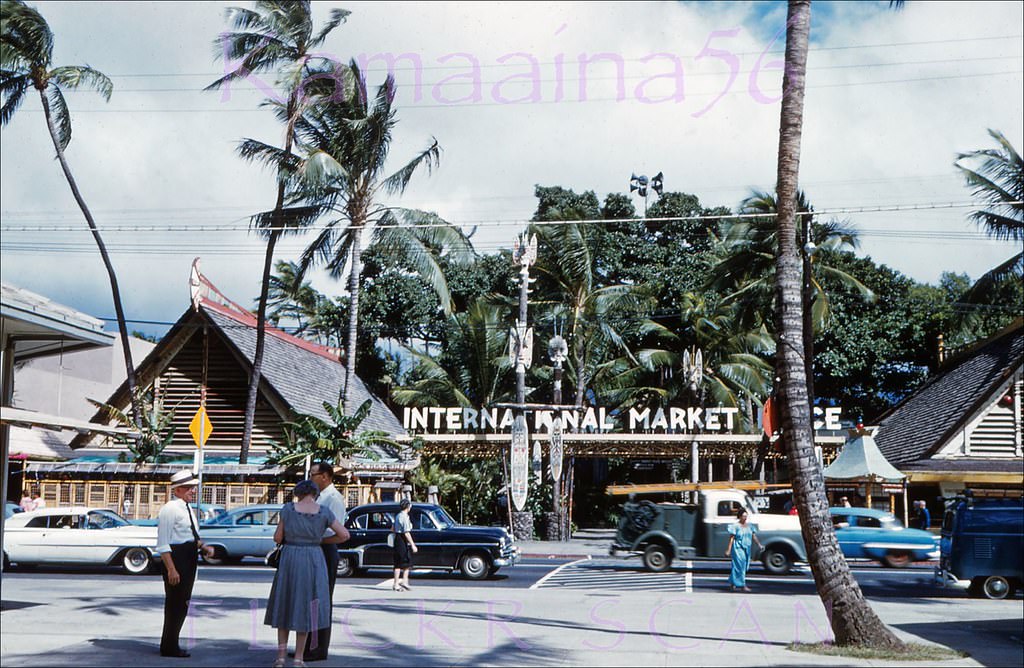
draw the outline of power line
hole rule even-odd
[[[849,69],[860,70],[889,67],[898,67],[918,65],[929,65],[1007,60],[1021,60],[1024,56],[1018,54],[995,56],[985,56],[969,58],[952,58],[874,63],[823,65],[809,67],[808,72]],[[115,87],[114,94],[131,93],[151,93],[208,92],[201,88],[188,86],[165,88],[119,88]],[[634,81],[646,79],[650,74],[636,74],[622,77],[608,75],[586,76],[583,81],[607,81],[611,80]],[[556,79],[529,78],[530,83],[554,83],[573,84],[582,80],[577,77],[560,77]],[[430,81],[411,83],[396,82],[394,86],[398,89],[430,87],[444,79],[434,82]],[[722,72],[691,72],[684,75],[684,79],[723,76]],[[242,93],[265,94],[257,88],[233,88],[231,94]],[[505,82],[503,80],[488,80],[479,82],[483,87]],[[87,89],[73,89],[67,92],[82,94],[95,94]],[[736,76],[749,75],[756,70],[737,70]]]
[[[578,224],[603,224],[693,222],[712,222],[726,220],[738,220],[776,217],[776,213],[728,213],[670,217],[631,218],[627,219],[613,218],[547,221],[533,221],[522,219],[508,219],[504,220],[488,219],[414,224],[374,225],[383,229],[390,228],[424,229],[450,226],[506,227],[512,224],[542,226],[554,226]],[[974,201],[957,202],[827,208],[809,212],[798,212],[796,216],[831,216],[863,213],[904,212],[976,208],[987,208],[984,204]],[[204,224],[192,226],[152,225],[104,225],[99,228],[101,232],[204,232],[249,231],[250,225],[228,224]],[[81,232],[81,226],[40,225],[32,226],[14,224],[0,226],[0,232]],[[285,232],[326,230],[327,223],[306,226],[285,225],[260,228],[261,232],[278,231]],[[1021,206],[1024,201],[1001,202],[1001,206]]]
[[[413,102],[402,106],[403,110],[473,107],[507,107],[520,108],[526,106],[564,104],[583,104],[595,102],[622,102],[630,99],[629,97],[587,97],[583,99],[533,100],[506,102],[462,101],[421,104]],[[1023,74],[1024,70],[1017,69],[1005,71],[897,79],[875,81],[847,82],[832,84],[813,84],[806,87],[808,91],[823,89],[844,88],[867,86],[964,79]],[[245,108],[219,107],[217,108],[183,109],[112,109],[108,108],[90,109],[77,109],[75,113],[122,113],[126,114],[141,113],[266,113],[262,108]],[[720,91],[704,93],[686,93],[685,98],[700,98],[725,95],[737,95],[748,94],[748,90],[729,90],[724,93]],[[43,109],[25,109],[20,113],[43,113]]]

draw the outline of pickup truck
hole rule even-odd
[[[736,522],[736,511],[741,508],[747,509],[749,523],[756,526],[758,539],[764,547],[760,557],[766,571],[778,575],[789,573],[795,563],[807,559],[798,517],[794,515],[761,514],[745,491],[734,489],[700,490],[697,504],[638,502],[631,500],[626,503],[610,553],[639,554],[646,569],[655,572],[667,571],[674,559],[724,559],[729,539],[728,526]]]

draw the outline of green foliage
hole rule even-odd
[[[439,504],[450,510],[458,501],[458,497],[468,484],[467,478],[460,474],[451,472],[442,467],[441,462],[435,459],[423,459],[418,467],[409,475],[409,482],[413,485],[415,498],[425,500],[430,486],[437,486],[438,490]]]
[[[301,414],[293,421],[285,423],[286,442],[272,444],[272,450],[267,460],[267,466],[295,466],[309,457],[314,461],[338,463],[341,458],[350,458],[357,455],[371,457],[376,456],[370,446],[379,445],[389,446],[397,449],[402,447],[385,432],[371,430],[357,431],[370,412],[373,403],[368,399],[350,416],[345,414],[341,401],[336,407],[327,402],[322,403],[331,421],[326,421],[313,415]]]
[[[126,447],[130,453],[130,461],[138,466],[155,463],[162,461],[162,453],[173,440],[175,432],[174,420],[175,410],[165,410],[162,398],[157,396],[151,391],[138,393],[137,402],[140,409],[141,423],[137,425],[129,416],[114,406],[91,399],[87,400],[103,411],[103,420],[114,420],[122,427],[137,430],[140,435],[137,439],[119,435],[114,438],[116,442]],[[119,453],[119,461],[125,461],[129,459],[124,453]]]
[[[420,495],[425,497],[427,486],[434,484],[439,485],[442,504],[452,517],[464,524],[489,525],[504,524],[507,520],[499,515],[498,495],[502,487],[502,470],[499,458],[438,456],[423,460],[419,469],[413,473],[411,480]]]

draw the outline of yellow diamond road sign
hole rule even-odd
[[[189,429],[198,448],[202,448],[205,444],[213,430],[213,426],[204,407],[200,407],[197,411],[189,426]]]

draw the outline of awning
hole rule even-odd
[[[0,409],[0,422],[14,426],[29,428],[38,427],[57,431],[66,430],[73,430],[83,434],[90,433],[100,433],[109,435],[130,437],[138,436],[139,432],[128,428],[111,426],[89,422],[81,420],[45,414],[34,411],[3,406]]]
[[[850,430],[850,439],[833,462],[823,472],[825,479],[835,480],[893,482],[902,482],[907,477],[890,464],[882,454],[870,433],[864,429]]]

